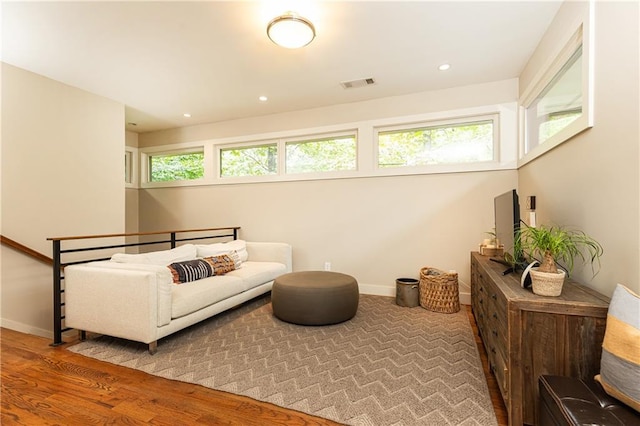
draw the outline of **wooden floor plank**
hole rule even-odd
[[[2,425],[34,425],[62,424],[69,425],[116,424],[131,425],[146,424],[162,426],[166,425],[221,424],[244,426],[285,425],[318,426],[334,426],[338,423],[237,395],[150,375],[144,372],[103,362],[70,352],[64,348],[74,342],[53,348],[47,339],[1,328],[0,332],[1,412],[0,420]],[[467,307],[497,419],[500,426],[508,424],[506,411],[494,376],[489,370],[486,353],[479,337],[471,309]]]
[[[465,305],[466,307],[469,319],[475,338],[476,344],[480,357],[488,387],[491,399],[499,426],[508,426],[508,414],[495,376],[491,371],[489,366],[487,353],[479,333],[473,312],[470,305]]]

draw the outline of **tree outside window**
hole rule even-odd
[[[220,177],[260,176],[277,174],[278,167],[277,166],[277,145],[275,143],[257,146],[226,148],[220,150]]]
[[[328,172],[333,171],[356,170],[357,154],[356,139],[354,135],[340,137],[334,137],[323,139],[304,141],[286,142],[286,173],[290,174],[316,172]]]
[[[192,180],[200,179],[204,177],[204,152],[195,152],[193,153],[181,153],[157,155],[153,155],[149,157],[149,173],[150,181],[157,182]]]
[[[493,120],[484,120],[476,122],[439,126],[426,127],[378,132],[378,164],[379,168],[403,167],[492,161],[494,157],[494,145]]]

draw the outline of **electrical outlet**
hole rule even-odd
[[[324,270],[326,271],[330,271],[331,269],[331,262],[327,261],[324,264]]]

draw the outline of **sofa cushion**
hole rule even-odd
[[[242,280],[243,290],[247,290],[258,286],[273,280],[279,276],[287,272],[285,264],[274,262],[260,262],[248,261],[243,263],[241,268],[228,273],[227,276],[231,276],[239,278]]]
[[[155,265],[166,266],[172,263],[196,259],[197,247],[192,244],[186,244],[169,250],[168,250],[137,254],[116,253],[111,257],[111,261],[121,263],[150,264]]]
[[[231,272],[230,274],[209,277],[179,285],[173,285],[172,294],[172,318],[178,318],[189,314],[242,292],[244,288],[243,282],[240,278],[231,276]]]
[[[607,393],[640,412],[640,350],[640,297],[624,286],[618,283],[613,293],[608,312],[602,353],[600,374],[595,377],[600,382]]]
[[[178,284],[194,281],[216,275],[222,275],[235,269],[235,262],[230,255],[224,255],[207,257],[202,259],[198,259],[172,263],[168,267],[172,275],[173,283]]]
[[[196,245],[197,257],[204,257],[228,254],[232,251],[236,251],[238,254],[241,262],[244,262],[248,260],[248,253],[246,247],[246,241],[242,240],[234,240],[229,242],[204,245]]]

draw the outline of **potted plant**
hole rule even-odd
[[[566,275],[565,270],[557,268],[557,264],[561,263],[569,274],[573,271],[574,261],[577,257],[585,264],[588,260],[591,264],[593,273],[596,274],[595,265],[599,266],[599,260],[603,252],[603,248],[596,240],[579,230],[570,230],[563,227],[545,225],[537,227],[522,227],[517,236],[516,246],[527,256],[539,261],[540,267],[530,269],[533,292],[540,295],[549,296],[559,296],[562,291],[562,287]]]

